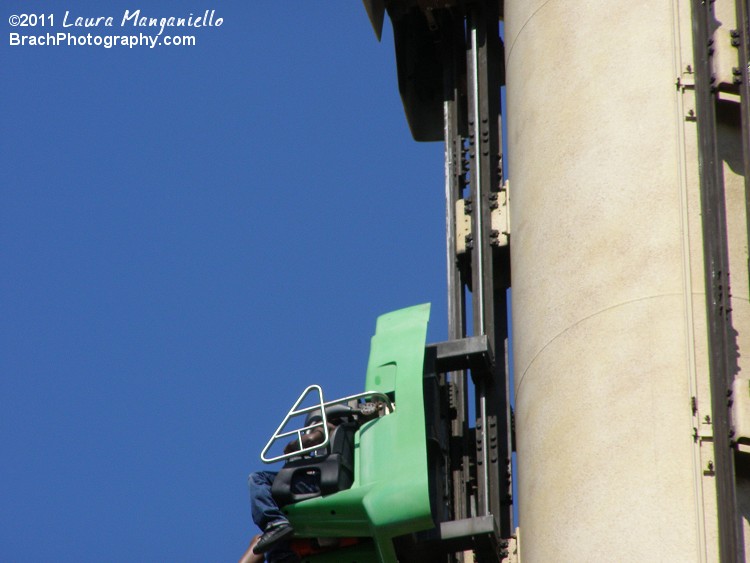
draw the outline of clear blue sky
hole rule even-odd
[[[432,341],[445,338],[443,150],[441,144],[417,144],[411,140],[398,94],[390,23],[379,45],[359,0],[259,2],[234,0],[125,2],[8,0],[2,2],[0,194],[0,561],[220,562],[237,560],[253,531],[246,490],[246,474],[260,467],[260,447],[307,383],[321,383],[329,398],[362,390],[370,339],[377,314],[423,302],[433,302]],[[223,26],[176,32],[197,36],[195,47],[115,48],[76,46],[9,46],[10,32],[120,34],[122,12],[140,8],[145,16],[184,16],[214,9]],[[114,16],[115,28],[61,29],[65,9],[77,16]],[[55,29],[10,27],[9,16],[22,13],[55,14]]]

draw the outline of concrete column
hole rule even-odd
[[[505,35],[511,196],[516,423],[519,476],[519,511],[524,563],[559,561],[716,561],[715,492],[709,470],[711,426],[700,423],[710,412],[705,301],[695,123],[690,116],[692,92],[677,85],[689,81],[688,65],[692,56],[689,4],[680,0],[505,0]],[[747,231],[736,224],[731,230],[731,248],[747,248]],[[739,317],[748,322],[747,298],[735,299]]]

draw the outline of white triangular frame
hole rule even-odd
[[[329,434],[322,389],[319,385],[314,384],[307,387],[299,397],[276,430],[261,453],[261,460],[265,463],[273,463],[282,460],[300,456],[321,449],[329,443]],[[308,425],[296,430],[281,432],[291,418],[317,410],[320,410],[322,421]],[[272,457],[265,456],[276,441],[296,435],[300,449],[290,453]],[[302,435],[317,427],[322,427],[324,435],[324,442],[302,449]],[[319,404],[299,409],[299,405],[303,403],[307,396],[316,391]]]

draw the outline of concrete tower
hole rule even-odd
[[[747,114],[746,1],[735,0],[506,0],[504,4],[513,307],[521,561],[740,561],[750,540],[747,517],[750,500],[742,442],[747,438],[745,408],[750,398],[750,312],[748,284],[747,149]]]

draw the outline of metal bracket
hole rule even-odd
[[[471,223],[471,203],[463,199],[458,199],[455,204],[455,218],[456,223],[455,228],[455,251],[457,255],[465,254],[472,248],[473,242]]]
[[[479,335],[456,340],[452,340],[428,345],[427,348],[435,348],[435,369],[439,373],[469,369],[473,372],[489,372],[494,361],[489,346],[487,335]]]
[[[691,65],[687,65],[682,75],[677,77],[676,82],[676,87],[683,92],[687,89],[695,90],[695,77]]]
[[[509,540],[507,550],[506,549],[507,554],[501,559],[501,563],[521,563],[521,545],[520,528],[516,528],[515,534]]]
[[[490,194],[491,224],[491,231],[490,233],[491,245],[497,247],[504,247],[509,245],[510,239],[510,222],[509,199],[509,182],[507,179],[501,190],[497,192]]]
[[[697,122],[697,117],[695,107],[695,75],[692,66],[687,64],[681,75],[676,78],[676,88],[683,96],[683,100],[684,120],[691,122]]]
[[[716,0],[713,4],[714,17],[718,23],[709,39],[709,51],[712,55],[711,59],[712,73],[718,97],[725,100],[739,102],[738,86],[735,82],[732,70],[739,63],[737,48],[741,44],[737,21],[737,14],[734,0]]]
[[[497,537],[497,531],[495,527],[495,518],[491,515],[482,516],[439,523],[439,537],[442,545],[446,551],[455,553],[463,550],[482,551],[489,553],[497,553],[499,547]]]
[[[732,398],[731,407],[733,438],[738,451],[750,453],[750,379],[736,378],[732,384]]]
[[[698,425],[693,427],[693,437],[695,442],[704,442],[713,441],[713,424],[710,415],[705,415]]]

